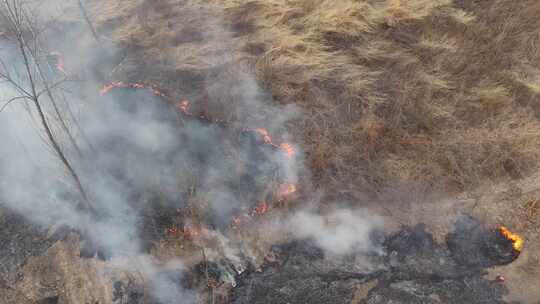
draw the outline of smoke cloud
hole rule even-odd
[[[219,125],[209,125],[195,119],[184,121],[172,105],[146,90],[118,89],[102,97],[97,94],[102,85],[87,68],[111,61],[116,48],[104,49],[98,46],[84,26],[80,24],[60,34],[57,25],[42,33],[43,49],[34,58],[48,73],[49,85],[65,76],[58,72],[56,67],[45,59],[47,54],[60,50],[65,61],[67,73],[84,76],[82,81],[68,81],[54,90],[54,100],[62,116],[58,118],[51,100],[45,94],[40,98],[55,135],[80,178],[82,184],[99,216],[95,217],[77,207],[81,199],[45,136],[34,106],[27,99],[11,103],[0,114],[0,204],[24,215],[42,226],[66,225],[84,233],[110,256],[121,255],[139,257],[139,270],[149,278],[158,299],[163,303],[175,303],[182,297],[184,303],[191,303],[195,296],[181,289],[174,278],[163,276],[153,260],[145,255],[140,234],[142,211],[152,204],[161,204],[170,208],[180,208],[186,203],[185,190],[191,187],[198,189],[196,198],[209,204],[212,222],[217,226],[228,225],[231,217],[241,210],[247,210],[259,202],[261,194],[278,176],[282,183],[297,183],[302,166],[301,152],[290,158],[281,151],[264,146],[258,134],[245,129],[264,127],[272,134],[282,133],[281,140],[290,140],[283,126],[300,113],[294,106],[276,106],[257,84],[254,77],[240,67],[228,67],[227,77],[212,77],[206,80],[208,97],[213,105],[226,101],[223,96],[236,101],[228,110],[240,126],[225,128]],[[371,230],[382,226],[382,221],[362,211],[338,210],[325,217],[306,211],[293,215],[290,226],[295,236],[314,238],[323,249],[335,254],[346,254],[355,251],[367,251],[372,247],[369,237]],[[9,38],[0,41],[0,59],[11,64],[6,69],[22,87],[28,88],[29,82],[15,42]],[[62,1],[48,1],[37,16],[41,24],[55,23],[49,19],[56,17]],[[238,250],[231,247],[225,236],[218,234],[228,259],[240,265]],[[1,101],[6,101],[19,95],[11,83],[3,82],[0,86]],[[209,60],[210,64],[221,65],[223,61],[233,61],[229,52]],[[66,134],[59,119],[63,119],[75,139],[76,148]],[[222,43],[228,37],[225,31],[215,43]],[[38,90],[44,90],[44,81],[38,81]],[[216,27],[219,22],[208,26]]]
[[[345,255],[353,253],[366,253],[377,249],[371,238],[373,231],[383,227],[383,220],[365,210],[352,210],[342,209],[336,210],[324,217],[320,215],[308,212],[299,212],[292,217],[291,224],[291,230],[298,238],[312,238],[322,248],[329,253],[335,255]]]

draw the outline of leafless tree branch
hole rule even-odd
[[[32,31],[26,27],[31,27],[30,21],[27,20],[25,10],[21,1],[15,0],[2,0],[0,11],[0,16],[8,23],[9,29],[15,37],[19,52],[22,59],[28,83],[29,89],[23,89],[21,84],[18,83],[6,73],[0,75],[20,91],[25,93],[22,97],[30,99],[33,103],[38,114],[40,123],[56,155],[60,160],[72,178],[82,198],[83,205],[81,207],[95,215],[96,213],[89,200],[85,190],[77,173],[58,142],[48,121],[41,101],[37,86],[37,81],[32,68],[36,68],[45,88],[45,91],[49,98],[57,115],[62,120],[58,109],[54,101],[54,97],[38,63],[35,55],[26,41],[25,34]],[[36,37],[33,37],[33,42],[37,43]],[[34,65],[32,65],[31,59],[34,59]]]

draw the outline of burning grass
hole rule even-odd
[[[537,73],[539,58],[537,33],[539,4],[533,0],[514,5],[511,1],[499,0],[483,4],[467,4],[445,0],[435,1],[321,1],[316,5],[311,1],[242,1],[194,1],[176,5],[172,1],[146,2],[104,1],[104,8],[95,7],[96,18],[103,29],[112,30],[113,37],[127,46],[143,50],[132,53],[144,67],[146,75],[175,90],[190,93],[200,89],[200,76],[209,76],[224,65],[203,61],[228,48],[236,50],[230,59],[253,63],[259,79],[277,100],[294,102],[307,114],[290,129],[303,144],[317,184],[329,193],[377,192],[391,184],[432,184],[430,191],[455,192],[472,189],[483,183],[520,178],[534,171],[540,157],[537,147],[539,142]],[[169,44],[167,39],[184,30],[192,32],[195,25],[205,29],[207,40],[192,40]],[[223,9],[232,38],[221,42],[227,31],[210,20]],[[136,69],[125,63],[117,75],[135,75]],[[256,45],[256,48],[235,48],[243,44]],[[111,24],[118,19],[125,20],[122,24]],[[172,78],[181,79],[182,83],[172,82]],[[192,11],[197,4],[202,10]],[[111,8],[125,6],[121,11]]]
[[[142,102],[152,102],[161,103],[160,106],[173,108],[183,120],[188,121],[202,123],[210,127],[231,131],[228,140],[234,140],[234,136],[247,136],[255,139],[251,142],[255,147],[251,147],[261,155],[257,161],[270,163],[274,162],[277,170],[282,169],[288,170],[291,162],[296,158],[296,152],[292,145],[288,143],[276,144],[267,130],[263,128],[253,128],[241,127],[218,120],[214,120],[203,113],[196,115],[190,110],[190,102],[183,98],[178,102],[154,86],[136,83],[112,82],[103,86],[99,93],[102,98],[117,92],[121,97],[125,93],[130,94],[128,98],[135,99],[140,98]],[[276,208],[277,204],[290,199],[297,191],[297,184],[284,179],[275,186],[269,185],[263,188],[264,200],[259,203],[248,202],[248,209],[232,216],[230,226],[235,230],[241,229],[242,226],[254,221],[258,217],[264,216],[271,208]],[[206,237],[211,234],[209,230],[203,227],[190,225],[180,228],[174,225],[167,228],[167,236],[191,241]],[[264,148],[276,153],[285,155],[285,158],[272,159],[266,158]],[[139,92],[149,92],[151,96],[158,97],[153,100],[142,98],[146,95],[132,95]],[[188,216],[182,220],[202,220],[197,216]],[[213,144],[227,146],[227,140]],[[125,98],[119,98],[118,102],[128,104]],[[198,206],[189,208],[202,209],[197,212],[203,212],[204,207]],[[250,176],[250,178],[263,178],[266,176]],[[253,192],[260,192],[260,189],[249,189]],[[240,130],[239,134],[234,134],[236,129]],[[134,111],[137,106],[131,105]]]
[[[507,228],[503,226],[498,228],[498,229],[503,236],[512,242],[513,246],[514,249],[520,253],[523,248],[524,240],[518,235],[514,233],[513,233]]]

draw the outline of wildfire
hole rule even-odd
[[[268,204],[264,201],[263,201],[255,208],[251,211],[252,216],[258,215],[262,215],[266,213],[267,212],[269,208]]]
[[[254,208],[249,211],[250,212],[245,212],[237,215],[233,217],[231,222],[231,226],[233,229],[237,229],[245,223],[250,221],[254,219],[253,218],[257,216],[261,216],[267,213],[269,209],[269,205],[267,202],[263,201],[258,205]]]
[[[265,129],[260,128],[253,130],[262,136],[261,137],[263,138],[264,143],[268,144],[273,145],[272,139],[267,130]]]
[[[297,188],[295,184],[291,183],[285,183],[280,186],[278,190],[278,196],[280,200],[282,200],[289,196],[293,194],[297,191]]]
[[[126,87],[123,82],[113,82],[108,84],[107,84],[103,86],[99,93],[101,97],[107,94],[108,92],[114,88],[122,87]]]
[[[189,112],[188,107],[189,109],[189,101],[187,100],[183,100],[178,104],[178,108],[186,115],[193,115]]]
[[[223,123],[223,121],[212,119],[205,114],[194,115],[190,110],[190,102],[184,98],[179,102],[172,101],[169,97],[161,92],[155,87],[151,85],[146,85],[138,83],[127,83],[119,81],[105,84],[99,92],[102,97],[115,88],[122,88],[141,89],[150,91],[153,95],[165,98],[169,101],[184,115],[191,118],[197,118],[203,121],[213,123]],[[261,128],[244,128],[242,132],[250,132],[254,133],[260,137],[263,144],[267,145],[283,154],[289,159],[293,159],[296,154],[296,150],[291,144],[287,143],[275,144],[268,130]],[[254,217],[264,215],[269,209],[269,204],[265,200],[251,210],[247,210],[242,213],[237,215],[232,218],[231,225],[233,229],[237,229],[245,223],[251,221]],[[190,239],[196,238],[206,234],[204,228],[186,227],[180,229],[173,227],[166,230],[169,236],[180,236]],[[276,195],[279,201],[283,201],[293,194],[297,192],[297,188],[296,184],[290,183],[283,183],[278,187]]]
[[[153,95],[165,98],[167,97],[166,95],[155,88],[151,86],[145,86],[144,84],[136,83],[113,82],[112,82],[111,83],[105,84],[99,92],[100,96],[103,96],[110,92],[112,89],[117,88],[122,88],[143,89],[148,89]]]
[[[499,229],[502,235],[513,243],[513,248],[517,251],[521,251],[523,246],[524,241],[523,240],[520,236],[511,232],[510,230],[503,226],[502,225]]]
[[[295,156],[296,152],[294,148],[288,143],[282,143],[280,146],[280,147],[287,156],[287,157],[291,159]]]

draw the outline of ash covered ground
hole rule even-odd
[[[366,297],[354,303],[370,304],[408,303],[510,303],[504,300],[507,290],[502,279],[490,280],[483,278],[487,267],[510,263],[520,254],[512,248],[512,244],[496,232],[485,230],[476,219],[465,216],[458,223],[456,230],[447,236],[447,244],[438,244],[422,224],[412,227],[405,227],[397,233],[382,238],[382,250],[381,254],[361,255],[352,255],[340,258],[326,257],[321,249],[308,241],[297,241],[273,247],[267,264],[261,272],[255,272],[245,275],[241,280],[241,285],[232,291],[232,303],[239,304],[258,303],[351,303],[360,285],[373,284]],[[466,228],[461,228],[465,221]]]
[[[471,216],[462,216],[457,222],[458,226],[447,236],[444,244],[437,243],[422,224],[411,227],[404,227],[392,234],[376,232],[371,236],[379,246],[379,250],[367,253],[353,253],[343,256],[336,256],[327,252],[311,239],[296,240],[271,246],[260,265],[249,264],[241,271],[235,268],[235,264],[224,257],[214,262],[200,262],[187,269],[171,271],[164,270],[158,275],[167,277],[183,288],[196,290],[200,293],[208,293],[215,303],[232,304],[295,303],[363,303],[367,304],[414,303],[516,303],[504,300],[508,292],[503,278],[489,279],[485,276],[488,268],[512,263],[521,253],[513,248],[514,243],[502,236],[498,229],[488,229]],[[4,226],[18,230],[2,237],[2,241],[16,243],[3,248],[2,288],[6,291],[17,288],[17,284],[27,275],[36,275],[29,272],[23,273],[24,265],[29,258],[42,255],[56,242],[67,242],[69,232],[48,235],[29,226],[22,218],[4,213],[2,220]],[[109,282],[112,293],[111,303],[119,304],[158,303],[138,277],[119,276]],[[38,303],[65,303],[57,289],[63,285],[61,277],[57,277],[49,287],[42,287],[40,292],[36,292]],[[362,297],[358,293],[367,286]],[[177,303],[185,303],[179,298]]]

